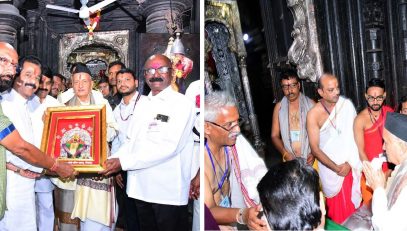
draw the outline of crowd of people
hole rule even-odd
[[[114,230],[120,219],[125,230],[200,230],[200,173],[203,177],[205,229],[235,230],[239,229],[262,230],[276,230],[323,229],[327,220],[346,225],[348,220],[364,209],[370,211],[368,226],[378,230],[407,230],[407,222],[402,217],[407,199],[407,132],[407,97],[401,97],[398,109],[386,106],[386,88],[383,80],[373,78],[367,84],[365,95],[367,107],[357,113],[350,99],[340,95],[339,82],[336,76],[326,73],[319,78],[317,89],[320,99],[315,101],[301,93],[301,83],[295,72],[286,72],[281,76],[280,85],[285,97],[275,105],[272,121],[271,138],[275,148],[282,155],[282,162],[268,167],[240,131],[241,122],[237,102],[227,91],[215,90],[205,96],[204,124],[200,130],[200,80],[191,83],[185,95],[172,88],[172,60],[163,54],[154,54],[147,59],[143,67],[143,77],[118,60],[110,63],[104,75],[96,84],[86,64],[78,63],[72,65],[70,78],[54,73],[35,56],[18,57],[16,50],[9,44],[0,41],[0,230],[110,230]],[[84,107],[90,105],[104,105],[106,116],[106,136],[107,158],[103,170],[94,175],[79,173],[70,165],[59,159],[54,159],[40,151],[45,113],[49,107]],[[147,96],[137,91],[141,76],[152,90]],[[193,223],[191,228],[188,216],[188,203],[194,199]],[[203,147],[203,168],[200,172],[199,147]],[[201,132],[205,142],[200,144]]]
[[[204,130],[205,144],[204,164],[205,168],[205,229],[218,229],[283,230],[324,229],[325,217],[337,224],[344,224],[354,214],[358,214],[362,204],[371,211],[369,220],[368,229],[383,230],[405,230],[407,224],[399,215],[403,214],[404,196],[407,192],[404,188],[407,177],[404,170],[407,154],[405,148],[407,137],[404,129],[407,124],[407,97],[402,97],[396,114],[393,108],[385,105],[386,95],[384,80],[372,78],[367,85],[365,95],[367,106],[358,115],[350,99],[340,95],[338,77],[325,72],[319,79],[317,89],[320,99],[316,102],[301,93],[301,82],[295,72],[286,72],[281,75],[280,85],[284,95],[283,99],[275,105],[272,121],[271,136],[273,144],[282,157],[282,163],[266,168],[264,162],[251,147],[240,133],[238,108],[233,98],[226,91],[214,91],[205,96]]]
[[[110,63],[106,71],[107,75],[96,83],[85,63],[76,63],[72,65],[70,78],[54,73],[35,56],[27,56],[19,59],[16,50],[9,44],[0,41],[0,89],[1,93],[0,108],[0,230],[46,231],[51,230],[115,230],[118,220],[119,210],[122,215],[121,224],[125,230],[192,230],[188,221],[188,207],[189,199],[199,200],[200,189],[199,176],[199,135],[194,134],[198,114],[199,110],[199,82],[190,90],[187,96],[172,89],[172,63],[170,58],[160,54],[155,54],[148,58],[143,67],[144,78],[151,91],[148,95],[143,95],[137,91],[139,78],[132,69],[127,68],[120,60]],[[83,107],[89,105],[104,105],[106,109],[106,143],[108,160],[104,164],[104,170],[95,175],[79,173],[62,159],[55,159],[39,151],[44,125],[44,115],[48,107]],[[193,230],[199,230],[199,211],[195,215]]]

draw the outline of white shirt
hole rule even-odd
[[[2,95],[2,99],[1,104],[3,109],[4,115],[6,115],[14,125],[16,129],[24,140],[32,144],[35,144],[35,142],[33,126],[29,112],[29,104],[32,104],[33,102],[28,100],[23,97],[12,88],[10,92],[6,92]],[[29,164],[16,155],[7,150],[6,153],[6,161],[11,163],[20,168],[29,170],[40,173],[42,170],[42,168],[36,167]]]
[[[44,125],[43,116],[48,107],[54,107],[63,106],[63,104],[59,103],[58,100],[49,95],[48,94],[41,104],[39,96],[35,96],[30,99],[29,108],[31,118],[34,131],[36,135],[34,138],[34,144],[37,148],[41,148],[42,137]],[[52,192],[54,186],[51,182],[48,177],[42,177],[37,179],[35,185],[35,192]]]
[[[42,147],[41,146],[42,137],[44,124],[43,120],[43,116],[48,107],[53,107],[64,106],[64,105],[58,102],[58,100],[49,95],[48,94],[42,103],[41,104],[40,99],[38,96],[34,96],[34,97],[30,99],[29,108],[30,113],[33,124],[33,129],[36,135],[34,138],[35,143],[33,144],[38,148]]]
[[[140,100],[134,112],[137,118],[132,121],[127,134],[127,142],[113,155],[119,158],[123,170],[128,171],[127,192],[128,196],[134,198],[148,202],[155,203],[173,205],[186,205],[188,202],[188,195],[190,183],[190,175],[191,161],[193,149],[193,141],[192,130],[194,123],[195,113],[195,109],[192,103],[183,95],[175,91],[169,86],[158,94],[154,96],[150,94]]]
[[[201,135],[200,116],[200,107],[198,107],[197,102],[196,103],[197,98],[200,94],[200,80],[196,80],[190,84],[186,90],[185,95],[186,97],[190,99],[193,104],[195,105],[196,115],[195,124],[194,126],[197,132]],[[200,150],[200,138],[197,134],[193,132],[194,142],[194,149],[192,162],[191,167],[191,179],[195,177],[196,174],[200,167],[200,160],[199,156]]]
[[[127,105],[124,103],[124,99],[121,100],[120,104],[116,106],[113,112],[114,116],[115,119],[118,125],[118,134],[114,140],[113,140],[111,149],[111,153],[115,153],[126,140],[126,137],[127,131],[131,121],[132,121],[133,117],[137,117],[134,114],[134,110],[137,105],[136,101],[139,94],[140,93],[136,91],[135,93]],[[140,95],[140,99],[145,96]]]

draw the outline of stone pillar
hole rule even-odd
[[[171,19],[169,16],[168,20],[165,15],[170,16],[170,12],[172,8],[174,23],[177,25],[178,29],[182,29],[182,13],[187,9],[192,7],[192,0],[172,0],[172,4],[170,1],[165,1],[153,0],[151,1],[147,1],[143,12],[146,17],[146,33],[169,33],[168,27],[171,22],[167,21]]]
[[[385,65],[383,45],[384,22],[385,18],[384,9],[385,5],[383,0],[379,1],[375,1],[367,1],[364,10],[365,27],[366,35],[366,49],[368,65],[368,80],[372,78],[384,78],[384,69]]]
[[[20,14],[18,9],[13,5],[9,2],[5,1],[0,1],[0,41],[8,42],[9,43],[15,47],[16,47],[17,43],[17,33],[20,28],[25,24],[25,19]]]

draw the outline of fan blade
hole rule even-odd
[[[48,4],[47,3],[46,8],[57,10],[68,12],[75,13],[79,13],[79,10],[74,9],[60,6]]]
[[[89,11],[92,13],[94,13],[99,10],[100,10],[104,7],[116,1],[117,0],[106,0],[89,7]]]

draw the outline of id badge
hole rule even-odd
[[[219,205],[220,207],[229,208],[230,208],[231,204],[230,202],[230,198],[227,196],[224,197],[222,196],[221,195],[222,199]]]
[[[298,130],[292,130],[290,131],[291,141],[294,142],[299,142],[300,140],[300,131]]]

